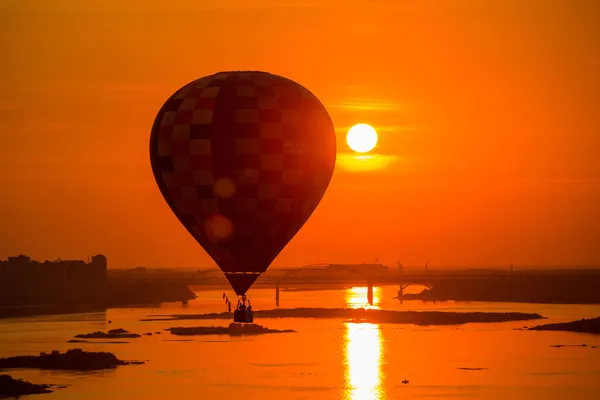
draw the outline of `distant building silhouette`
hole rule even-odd
[[[92,257],[90,262],[79,260],[62,260],[38,262],[25,255],[14,256],[5,261],[0,261],[0,306],[7,306],[18,307],[47,305],[58,306],[73,306],[84,309],[104,306],[106,301],[107,281],[107,258],[102,255],[96,255]]]

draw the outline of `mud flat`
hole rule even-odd
[[[130,343],[132,342],[124,341],[104,341],[84,340],[76,339],[72,339],[67,341],[67,343],[86,343],[105,344],[125,344]]]
[[[397,311],[366,309],[337,309],[315,308],[296,308],[294,309],[279,309],[254,311],[254,318],[299,318],[348,319],[357,322],[385,323],[411,324],[424,326],[431,325],[458,325],[468,323],[493,323],[515,321],[523,321],[543,319],[541,315],[534,313],[520,313],[516,312],[510,313],[480,312],[451,312],[425,311],[421,312],[413,311]],[[142,321],[165,321],[186,320],[231,319],[233,314],[225,312],[223,313],[199,314],[178,314],[142,319]]]
[[[529,330],[540,331],[565,331],[581,333],[585,333],[600,334],[600,316],[595,318],[587,319],[583,319],[574,321],[562,323],[554,323],[536,326],[529,328]]]
[[[124,361],[117,358],[114,354],[107,352],[86,352],[81,349],[71,349],[63,353],[55,350],[50,353],[43,352],[38,355],[19,356],[4,358],[0,358],[0,369],[9,369],[26,368],[48,370],[71,370],[84,371],[110,369],[116,368],[117,366],[135,364],[144,364],[140,361]]]
[[[252,335],[267,334],[297,332],[293,330],[282,330],[270,329],[260,325],[254,324],[246,324],[232,323],[227,327],[222,326],[220,327],[175,327],[167,329],[171,334],[181,336],[204,335],[229,335],[233,336]]]
[[[75,338],[82,339],[110,339],[133,338],[138,338],[142,336],[135,333],[131,333],[123,329],[112,329],[105,333],[105,332],[98,331],[86,334],[79,334],[75,335]]]

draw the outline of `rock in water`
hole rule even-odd
[[[42,384],[35,384],[19,379],[15,379],[8,375],[0,375],[0,397],[17,397],[24,395],[36,394],[51,393],[50,385]]]

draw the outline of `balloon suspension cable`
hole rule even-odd
[[[222,297],[229,313],[231,313],[231,309],[232,305],[227,295],[223,291]]]

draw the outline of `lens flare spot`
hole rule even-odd
[[[253,179],[253,180],[258,178],[258,171],[255,169],[251,169],[249,168],[244,170],[244,176],[249,179]]]
[[[214,242],[226,240],[233,234],[234,228],[233,224],[230,219],[222,215],[218,214],[211,217],[206,220],[205,227],[206,233],[209,239]]]
[[[234,194],[236,190],[235,182],[231,179],[227,178],[221,178],[216,181],[214,185],[214,192],[216,196],[225,199],[231,198]]]

